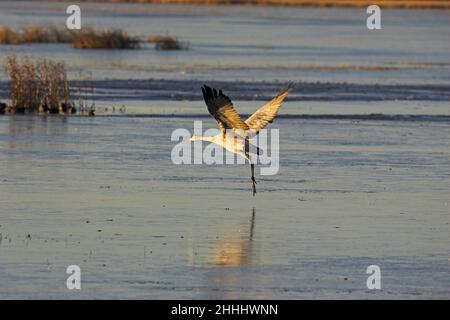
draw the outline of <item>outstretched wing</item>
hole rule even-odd
[[[292,84],[289,84],[285,89],[279,92],[277,96],[263,106],[250,116],[245,122],[251,130],[253,130],[257,133],[266,126],[273,121],[277,114],[282,102],[287,96],[292,88]]]
[[[247,131],[249,127],[241,118],[234,108],[232,102],[227,96],[223,94],[221,90],[217,91],[217,90],[205,85],[202,88],[203,96],[209,112],[216,121],[221,131],[225,131],[227,129],[241,129]]]

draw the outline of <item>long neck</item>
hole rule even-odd
[[[215,137],[213,136],[193,136],[193,140],[196,141],[204,141],[213,142]]]

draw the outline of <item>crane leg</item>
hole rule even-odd
[[[253,196],[255,196],[256,192],[256,181],[254,175],[254,165],[255,164],[251,163],[251,174],[252,186]]]

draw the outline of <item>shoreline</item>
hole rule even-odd
[[[395,8],[402,9],[442,9],[446,10],[450,9],[450,1],[446,0],[433,0],[429,1],[407,0],[379,0],[375,1],[359,0],[97,0],[93,1],[87,0],[82,0],[79,2],[107,2],[111,3],[162,4],[206,5],[237,5],[260,6],[285,6],[308,7],[337,7],[346,8],[367,7],[374,4],[386,9],[391,9]]]

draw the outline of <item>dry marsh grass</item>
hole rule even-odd
[[[21,35],[14,31],[10,28],[8,26],[0,25],[0,44],[18,44],[22,43]]]
[[[46,113],[75,113],[76,109],[72,101],[65,65],[60,62],[53,62],[45,60],[36,63],[27,58],[20,62],[14,56],[8,56],[5,65],[10,81],[10,104],[4,106],[4,112],[9,113],[31,113],[35,112]]]
[[[113,29],[97,30],[91,27],[85,27],[81,30],[69,30],[52,26],[45,26],[33,25],[24,27],[18,31],[13,30],[7,26],[0,25],[0,44],[10,44],[15,45],[29,43],[71,43],[74,48],[81,49],[135,49],[140,47],[140,43],[144,41],[140,38],[128,35],[125,31],[118,29]],[[189,49],[189,43],[180,41],[177,37],[168,35],[151,35],[146,40],[151,43],[154,43],[156,50],[185,50]]]
[[[71,43],[74,48],[85,49],[130,49],[139,48],[140,39],[130,36],[124,31],[117,29],[96,30],[91,27],[86,27],[81,30],[73,31],[62,28],[58,28],[53,26],[45,26],[33,25],[24,27],[18,31],[14,31],[9,27],[4,25],[0,25],[0,44],[10,44],[15,45],[29,43]]]
[[[72,32],[72,43],[74,48],[85,49],[131,49],[138,48],[140,42],[138,38],[129,36],[126,32],[118,29],[96,30],[92,28],[85,28],[80,31]]]
[[[9,27],[4,25],[0,25],[0,44],[12,44],[14,45],[28,43],[71,43],[71,31],[61,28],[57,28],[52,26],[41,26],[35,25],[27,26],[18,31],[14,31]]]
[[[62,28],[58,28],[53,26],[48,26],[30,25],[32,26],[27,26],[22,29],[22,38],[24,43],[70,43],[72,38],[71,32],[68,30]]]
[[[148,42],[156,44],[155,45],[155,49],[160,50],[184,50],[188,49],[188,43],[184,43],[180,41],[177,37],[168,35],[150,35],[148,38]]]

